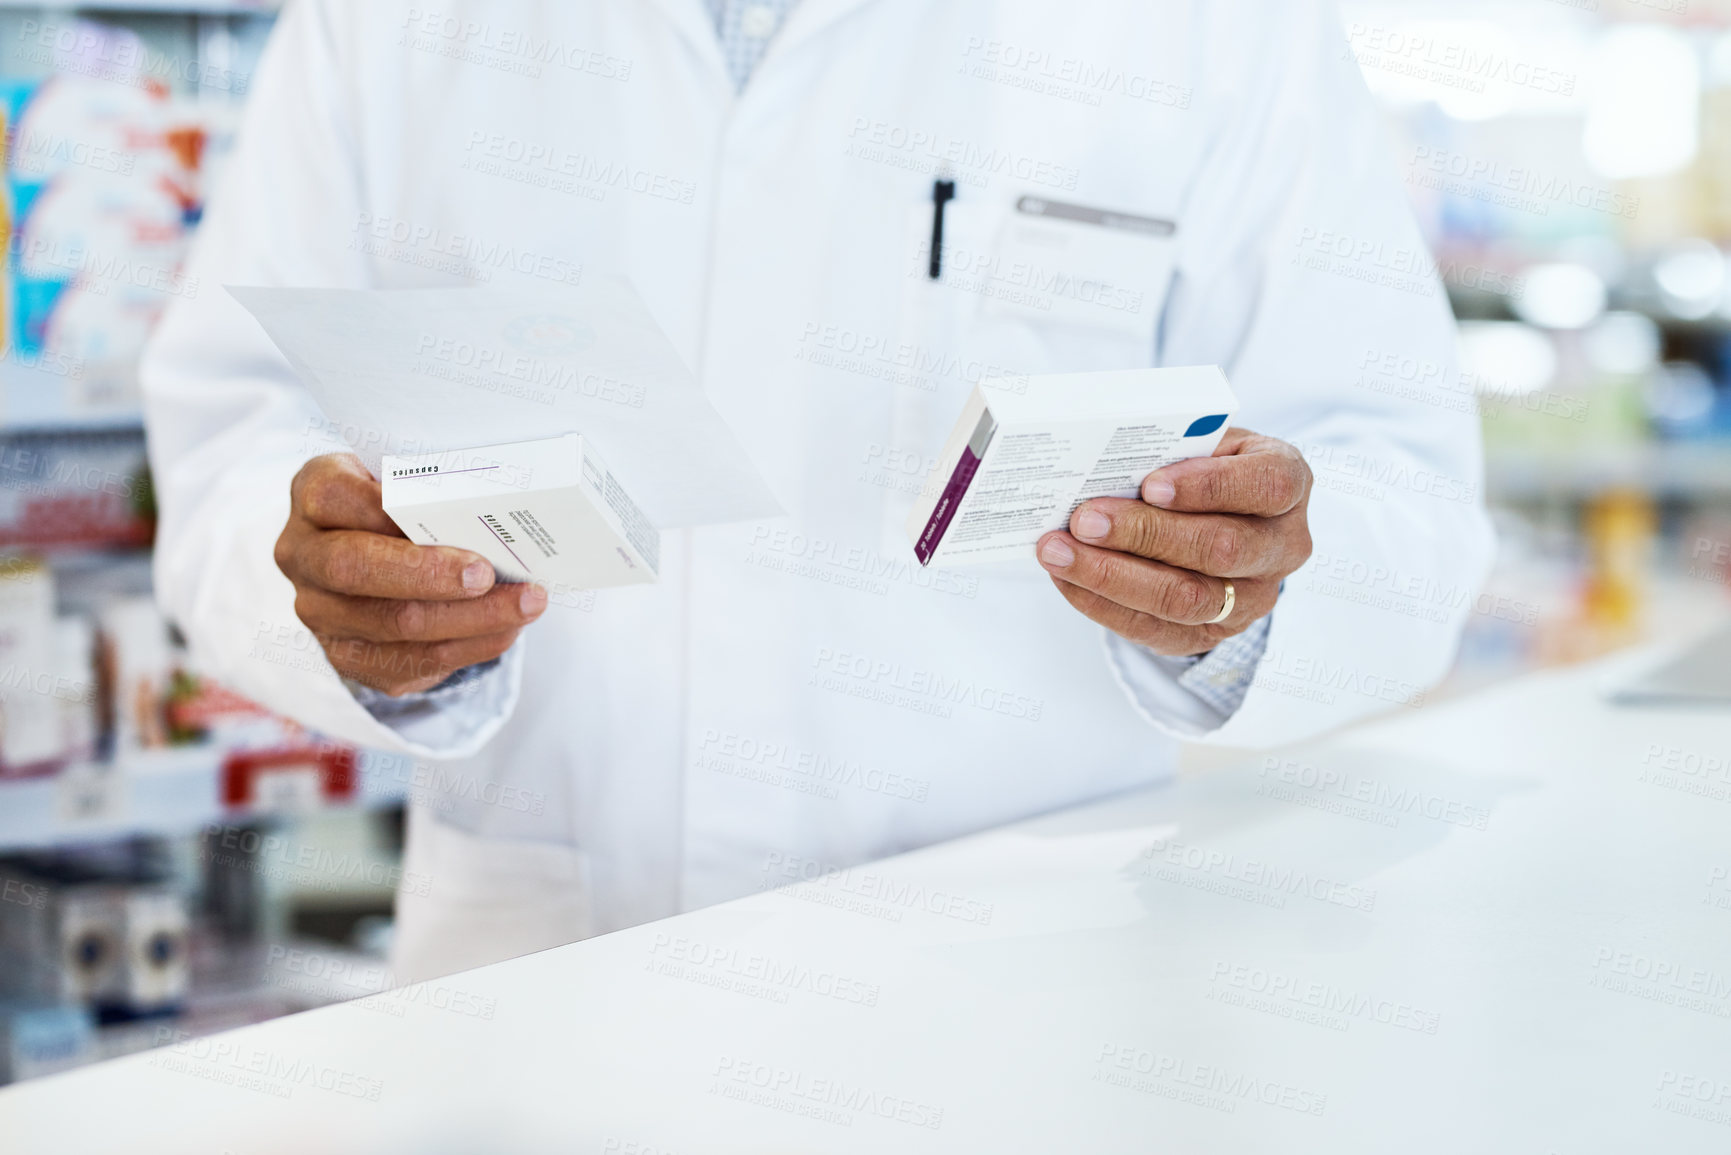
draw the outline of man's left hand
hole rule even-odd
[[[1080,612],[1131,641],[1171,656],[1201,654],[1244,630],[1273,609],[1282,581],[1307,561],[1312,548],[1306,515],[1313,476],[1299,451],[1290,444],[1235,427],[1225,433],[1213,457],[1184,460],[1150,474],[1142,485],[1142,499],[1099,498],[1083,503],[1071,517],[1069,532],[1053,532],[1040,540],[1037,554],[1062,594]],[[1226,603],[1226,579],[1230,579],[1236,592],[1234,610],[1224,621],[1213,623]]]

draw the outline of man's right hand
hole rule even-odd
[[[432,689],[459,669],[498,657],[512,645],[521,629],[546,610],[547,591],[534,584],[496,584],[492,566],[478,554],[450,547],[414,545],[382,510],[381,486],[352,454],[332,454],[310,460],[291,482],[291,512],[274,550],[275,562],[296,588],[295,613],[317,638],[332,664],[341,675],[394,696]]]

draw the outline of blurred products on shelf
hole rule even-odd
[[[1587,621],[1616,640],[1625,642],[1636,634],[1645,606],[1656,518],[1652,502],[1639,491],[1615,490],[1596,498],[1588,510],[1587,522],[1591,564],[1585,598]]]
[[[163,747],[170,743],[166,710],[176,662],[167,624],[151,597],[130,597],[117,600],[104,607],[99,616],[104,696],[114,752],[118,755]]]
[[[1327,254],[1344,275],[1375,275],[1393,291],[1428,292],[1428,273],[1440,277],[1462,326],[1458,380],[1391,349],[1366,353],[1360,385],[1367,389],[1480,413],[1486,441],[1486,494],[1499,525],[1500,558],[1467,629],[1454,683],[1463,687],[1695,628],[1726,611],[1724,510],[1731,504],[1731,1],[1653,4],[1635,0],[1519,6],[1487,0],[1343,0],[1349,49],[1391,115],[1398,167],[1429,244],[1428,254],[1391,253],[1368,237],[1328,237]]]
[[[173,1012],[187,995],[190,915],[181,891],[158,872],[141,871],[136,864],[115,864],[67,854],[15,861],[0,867],[0,886],[15,895],[14,901],[0,902],[0,999],[84,1005],[105,1021]]]
[[[93,622],[83,614],[57,617],[55,624],[54,694],[61,723],[61,744],[63,756],[74,761],[88,761],[96,756],[100,729],[97,690],[96,634]]]
[[[59,430],[0,434],[0,545],[35,549],[100,548],[142,548],[151,545],[156,514],[143,437],[135,430]]]
[[[45,77],[0,82],[0,111],[6,126],[5,192],[8,245],[5,272],[5,420],[39,424],[119,417],[137,420],[136,358],[166,302],[204,289],[181,271],[192,228],[201,216],[212,139],[232,132],[233,101],[193,100],[144,67],[151,58],[132,29],[77,19],[43,46],[52,69]]]
[[[68,754],[65,718],[60,697],[59,644],[55,615],[55,597],[51,571],[39,560],[26,557],[0,558],[0,773],[11,775],[34,772],[62,761]]]
[[[86,1007],[68,1004],[0,1000],[0,1084],[57,1073],[90,1062],[95,1056],[95,1018]]]

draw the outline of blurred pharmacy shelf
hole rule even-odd
[[[206,745],[132,753],[109,763],[79,764],[46,776],[0,780],[0,854],[139,836],[172,837],[195,833],[206,825],[313,813],[321,808],[370,809],[401,804],[413,779],[412,762],[399,756],[362,752],[352,793],[345,797],[311,805],[303,792],[265,792],[245,806],[226,805],[223,800],[228,753]]]
[[[26,364],[10,358],[0,361],[0,429],[7,431],[141,429],[143,421],[135,365],[92,367],[74,365],[64,372],[47,365]]]
[[[1680,497],[1702,500],[1731,498],[1731,447],[1716,441],[1662,442],[1623,446],[1557,450],[1528,447],[1488,451],[1486,461],[1486,491],[1493,501],[1590,498],[1614,489],[1630,489],[1659,499]]]

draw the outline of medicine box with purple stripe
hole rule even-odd
[[[537,581],[556,588],[590,589],[655,581],[659,560],[659,531],[648,521],[586,439],[577,433],[554,438],[412,456],[384,456],[380,468],[385,513],[417,544],[452,546],[476,552],[491,562],[500,581]]]
[[[1180,459],[1212,455],[1236,409],[1236,400],[1221,369],[1209,366],[987,379],[976,386],[911,514],[907,526],[919,563],[951,566],[1031,558],[1040,536],[1066,527],[1076,506],[1096,496],[1136,498],[1146,474]]]

